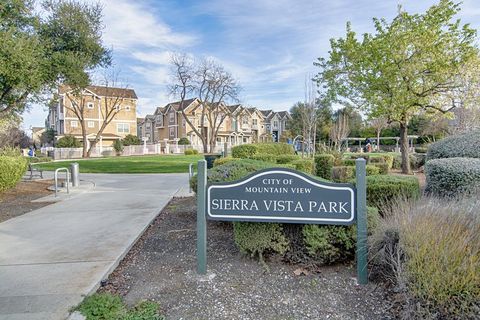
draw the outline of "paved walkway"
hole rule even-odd
[[[31,320],[44,319],[53,320],[66,318],[71,307],[76,305],[82,300],[82,296],[94,292],[100,283],[116,266],[146,227],[175,194],[179,195],[187,193],[187,174],[119,175],[81,174],[81,179],[94,181],[96,186],[91,190],[10,220],[0,223],[0,319],[16,320],[20,319]]]

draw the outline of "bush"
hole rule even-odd
[[[307,249],[308,254],[321,264],[329,264],[352,260],[354,258],[356,249],[356,225],[348,226],[332,226],[310,225],[304,225],[303,230],[304,241]],[[379,220],[379,214],[377,209],[373,207],[367,207],[367,222],[369,233],[374,230]]]
[[[425,165],[426,158],[426,154],[422,153],[416,153],[414,154],[410,154],[409,157],[410,161],[410,165],[412,169],[418,169]]]
[[[184,152],[185,155],[196,155],[198,154],[198,150],[194,149],[185,149]]]
[[[427,147],[416,147],[415,150],[416,153],[427,153],[428,149]]]
[[[141,145],[142,143],[142,142],[139,137],[135,136],[131,134],[129,134],[122,139],[122,143],[124,146],[137,145]]]
[[[356,171],[354,166],[336,166],[332,168],[332,175],[331,179],[336,182],[339,182],[344,183],[349,181],[355,177],[355,171]]]
[[[385,158],[383,157],[373,157],[371,158],[370,159],[370,164],[373,164],[386,163]]]
[[[78,148],[82,147],[82,143],[74,136],[70,135],[65,135],[65,136],[59,139],[58,140],[55,145],[58,148]]]
[[[295,155],[280,155],[276,157],[276,160],[278,164],[286,164],[291,163],[296,160],[301,159],[299,156]]]
[[[263,154],[259,153],[261,154],[256,154],[252,156],[251,157],[250,159],[267,162],[274,163],[276,163],[276,157],[275,155],[267,154]]]
[[[428,149],[427,153],[427,157],[426,161],[441,158],[454,158],[458,157],[475,158],[480,158],[480,130],[476,130],[468,133],[452,136],[448,137],[444,139],[431,144]]]
[[[313,172],[313,165],[314,167],[313,159],[300,159],[296,160],[291,163],[295,168],[296,170],[304,172],[308,174],[312,174]]]
[[[87,297],[86,297],[82,303],[75,309],[85,316],[87,320],[163,320],[165,318],[159,314],[159,306],[157,303],[149,301],[142,301],[132,309],[129,309],[124,305],[120,296],[114,295],[107,293],[96,293]]]
[[[189,140],[187,139],[189,138],[183,137],[179,139],[178,144],[179,145],[189,145],[191,144]]]
[[[124,147],[121,140],[115,140],[113,144],[113,148],[117,154],[118,156],[124,149]]]
[[[39,157],[31,157],[27,158],[28,162],[31,163],[49,162],[53,160],[51,157],[45,156],[41,156]]]
[[[371,265],[372,274],[382,276],[396,285],[395,291],[402,293],[397,297],[405,297],[399,303],[404,318],[417,319],[478,319],[480,315],[480,217],[478,213],[479,199],[474,197],[451,201],[427,197],[416,203],[402,202],[395,206],[390,216],[386,219],[382,219],[374,234],[370,239]]]
[[[258,255],[261,261],[263,261],[263,257],[265,253],[276,253],[283,254],[287,251],[289,243],[282,232],[282,227],[280,224],[272,223],[233,222],[234,230],[234,239],[241,252],[252,255],[252,257]]]
[[[22,153],[20,149],[19,148],[11,147],[7,147],[0,148],[0,156],[17,157],[22,156]]]
[[[370,162],[370,156],[367,154],[354,154],[350,156],[350,158],[355,160],[361,158],[365,159],[367,164],[371,163]]]
[[[26,171],[28,164],[27,159],[21,156],[0,156],[0,192],[1,192],[14,187],[20,180]]]
[[[389,173],[389,168],[387,163],[372,163],[374,164],[371,164],[379,169],[379,173],[377,174],[385,175]]]
[[[232,161],[240,160],[239,159],[231,157],[222,157],[214,160],[214,167],[222,165]]]
[[[369,165],[371,164],[367,165],[366,166],[366,175],[368,176],[377,175],[381,172],[378,171],[380,171],[378,167],[374,165]]]
[[[236,146],[232,148],[232,156],[235,158],[241,158],[245,159],[250,158],[258,152],[258,148],[256,144],[246,144],[242,145]]]
[[[354,159],[346,159],[342,160],[342,166],[356,166],[356,160]]]
[[[367,187],[367,205],[379,208],[381,213],[385,213],[393,205],[400,199],[418,199],[420,195],[420,186],[417,178],[412,176],[375,175],[366,177]],[[350,182],[355,183],[355,179]]]
[[[325,179],[330,180],[332,179],[332,169],[334,165],[335,158],[333,155],[329,154],[320,154],[315,156],[314,161],[315,159],[315,164],[316,176],[318,176]]]
[[[480,187],[480,159],[466,158],[449,158],[447,159],[436,159],[428,161],[425,167],[426,183],[426,192],[439,196],[447,196],[449,197],[471,192]]]
[[[392,169],[394,160],[394,156],[390,154],[383,154],[382,157],[384,159],[385,163],[389,164],[388,165],[388,168],[391,169]]]

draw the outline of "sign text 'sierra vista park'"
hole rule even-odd
[[[293,170],[278,168],[273,168],[260,171],[241,180],[230,183],[217,183],[207,185],[206,213],[209,218],[217,220],[278,222],[295,223],[338,224],[353,224],[355,220],[355,188],[349,184],[343,184],[323,182]]]

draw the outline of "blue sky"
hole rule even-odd
[[[318,72],[313,65],[316,58],[327,55],[330,38],[344,36],[346,22],[351,20],[354,30],[360,33],[372,31],[372,17],[383,17],[390,19],[394,17],[399,3],[409,12],[422,12],[437,1],[429,0],[272,0],[204,0],[200,1],[150,0],[101,0],[104,7],[104,44],[113,49],[115,68],[120,71],[120,78],[136,91],[138,98],[138,116],[142,116],[176,98],[168,95],[167,86],[170,80],[169,67],[169,57],[171,52],[185,52],[196,57],[210,57],[216,59],[240,81],[243,89],[240,96],[241,103],[265,109],[288,110],[295,102],[304,100],[305,77]],[[460,19],[480,28],[480,0],[464,0]],[[30,112],[24,114],[24,128],[43,125],[47,113],[42,106],[34,106]]]

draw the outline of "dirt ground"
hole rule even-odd
[[[196,275],[195,268],[196,264],[195,203],[193,198],[173,199],[146,232],[99,290],[121,294],[127,303],[132,305],[143,299],[158,301],[168,319],[300,319],[391,319],[388,311],[390,304],[382,287],[372,283],[366,286],[356,286],[354,267],[342,265],[321,268],[318,272],[298,275],[299,266],[287,265],[278,261],[268,261],[269,272],[258,261],[241,254],[234,244],[231,223],[208,222],[208,276],[203,278]]]
[[[32,203],[31,201],[48,195],[53,192],[46,189],[53,184],[53,180],[35,180],[33,181],[20,181],[15,188],[6,191],[0,194],[0,222],[16,217],[50,204],[49,202],[37,203]]]

